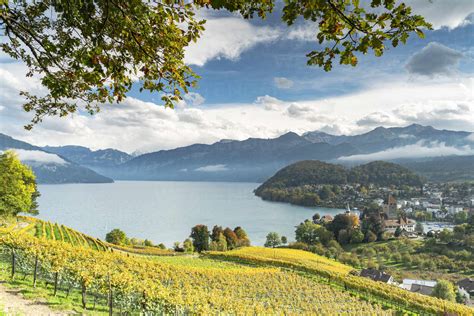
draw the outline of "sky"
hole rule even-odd
[[[196,89],[189,93],[175,109],[163,108],[158,94],[140,93],[136,84],[123,103],[105,105],[100,113],[93,116],[81,112],[65,118],[47,118],[30,132],[22,128],[32,117],[20,109],[24,101],[18,94],[21,89],[41,93],[42,87],[35,78],[26,78],[26,66],[0,53],[0,132],[36,145],[82,145],[93,149],[114,148],[129,152],[147,152],[184,146],[196,143],[212,143],[222,139],[273,138],[289,131],[300,133],[317,130],[335,134],[359,134],[380,126],[402,126],[417,123],[443,129],[474,131],[474,0],[411,0],[405,2],[434,25],[434,30],[426,32],[425,40],[412,35],[407,44],[390,49],[380,58],[370,54],[361,56],[357,67],[335,65],[334,69],[328,73],[318,67],[307,66],[305,54],[317,48],[316,25],[301,21],[290,27],[282,23],[278,12],[265,19],[245,20],[235,14],[212,11],[200,11],[199,16],[207,20],[205,32],[199,41],[187,48],[185,60],[201,78]]]

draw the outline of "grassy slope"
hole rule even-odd
[[[440,279],[448,280],[452,282],[456,282],[466,277],[474,277],[473,271],[467,271],[453,272],[441,269],[436,269],[435,271],[427,270],[413,264],[409,266],[407,266],[400,262],[397,262],[385,254],[373,256],[372,261],[378,265],[378,261],[377,257],[379,257],[381,261],[386,267],[389,273],[399,282],[406,278],[413,279],[435,280]],[[344,248],[348,254],[368,248],[377,249],[377,246],[386,246],[390,247],[391,244],[400,244],[400,240],[389,240],[387,241],[380,241],[368,244],[349,244],[344,246]],[[414,258],[418,253],[415,248],[422,246],[423,242],[422,240],[409,240],[410,246],[404,245],[398,247],[396,252],[403,253],[409,253]],[[359,258],[361,259],[362,267],[356,267],[358,268],[367,267],[368,262],[368,258],[362,254],[359,254]]]

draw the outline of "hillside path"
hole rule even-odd
[[[37,300],[28,300],[24,298],[19,294],[19,290],[14,289],[10,289],[1,284],[0,285],[0,311],[3,311],[3,315],[20,315],[57,316],[68,315],[68,313],[55,311],[51,310],[44,302]]]

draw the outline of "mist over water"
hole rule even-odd
[[[66,225],[92,236],[104,239],[106,233],[114,228],[119,228],[125,231],[128,236],[143,239],[147,238],[155,243],[163,242],[170,248],[175,241],[182,241],[188,237],[192,226],[205,223],[210,229],[216,224],[229,227],[242,226],[248,233],[253,245],[263,245],[267,233],[271,231],[287,236],[290,241],[294,239],[295,226],[315,213],[335,215],[342,210],[322,208],[314,208],[295,206],[289,204],[263,201],[254,195],[253,190],[260,184],[256,183],[197,182],[136,181],[120,181],[110,184],[86,184],[40,185],[39,218]]]

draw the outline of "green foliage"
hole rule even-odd
[[[200,252],[204,251],[209,250],[209,238],[210,236],[208,228],[206,225],[200,225],[193,226],[190,236],[191,237],[193,241],[193,245],[196,251]]]
[[[295,233],[295,237],[296,241],[308,244],[309,245],[313,245],[319,243],[326,245],[333,239],[333,233],[322,226],[314,223],[308,220],[297,226]]]
[[[154,246],[152,242],[150,240],[146,239],[144,241],[144,246],[148,247],[152,247]]]
[[[238,239],[237,246],[238,247],[245,247],[250,246],[250,240],[247,234],[243,228],[239,226],[234,229],[234,232]]]
[[[417,222],[415,226],[415,231],[420,234],[422,234],[424,232],[424,228],[421,222]]]
[[[224,229],[223,234],[226,240],[228,250],[229,249],[233,249],[237,247],[239,239],[233,230],[227,227],[228,228]]]
[[[385,226],[380,206],[372,204],[365,208],[362,216],[362,220],[361,231],[366,235],[366,240],[370,242],[372,241],[376,241],[377,239],[381,240],[382,239]],[[373,235],[375,235],[375,240],[374,240]]]
[[[444,280],[439,280],[433,290],[432,296],[444,299],[453,302],[455,302],[456,296],[453,285],[451,282]]]
[[[226,251],[228,250],[228,246],[226,238],[223,233],[220,233],[216,240],[211,242],[210,249],[210,250],[217,251]]]
[[[445,228],[439,234],[439,239],[443,242],[448,243],[452,241],[454,236],[453,232]]]
[[[15,216],[22,213],[38,214],[36,200],[39,196],[34,174],[30,168],[20,162],[20,161],[14,152],[10,151],[7,151],[0,155],[0,216]]]
[[[292,164],[282,169],[255,190],[255,194],[266,200],[286,202],[306,206],[342,207],[330,204],[335,201],[354,196],[354,190],[358,189],[363,194],[367,194],[366,185],[383,186],[408,187],[412,186],[420,187],[424,180],[413,172],[399,165],[380,161],[373,162],[349,169],[339,165],[316,161],[307,160]],[[343,188],[349,184],[352,188],[345,193]]]
[[[468,215],[467,212],[462,211],[454,214],[454,218],[453,218],[455,223],[458,224],[466,223],[468,219]]]
[[[36,113],[28,129],[48,115],[65,116],[78,110],[82,106],[90,113],[98,112],[102,103],[122,102],[138,78],[140,89],[161,94],[164,104],[171,107],[195,84],[197,76],[184,62],[184,51],[187,46],[198,39],[204,29],[205,20],[198,20],[194,13],[197,8],[204,6],[215,9],[226,9],[232,12],[240,12],[244,18],[251,18],[256,12],[261,18],[273,10],[275,0],[239,0],[179,2],[167,1],[152,2],[139,0],[119,1],[96,0],[76,1],[40,1],[14,0],[0,2],[0,17],[6,39],[1,45],[2,50],[12,58],[22,60],[29,68],[29,76],[38,75],[42,84],[48,91],[46,95],[38,96],[26,91],[21,92],[28,99],[23,109]],[[316,2],[306,1],[288,1],[283,5],[282,20],[290,25],[300,18],[313,22],[315,37],[323,46],[307,54],[309,65],[318,65],[328,71],[332,69],[333,60],[338,56],[340,64],[356,66],[358,61],[357,53],[367,54],[371,49],[376,56],[381,56],[389,45],[396,47],[400,42],[405,43],[412,32],[423,38],[423,29],[431,27],[421,16],[412,14],[411,8],[402,3],[395,6],[395,0],[384,1],[373,0],[369,9],[359,5],[359,1],[333,0]]]
[[[288,241],[286,236],[281,236],[281,244],[285,245],[289,242]]]
[[[354,230],[351,236],[350,242],[351,244],[355,244],[363,242],[364,238],[364,235],[360,229],[355,229],[357,230]]]
[[[398,186],[406,185],[410,186],[419,187],[424,183],[424,179],[414,173],[410,170],[397,164],[381,161],[375,161],[364,165],[357,166],[351,169],[348,178],[350,183],[357,183],[366,185],[371,184],[382,186],[389,186],[393,185]]]
[[[352,232],[355,228],[359,226],[359,220],[357,216],[351,214],[347,214],[343,213],[344,214],[337,214],[334,218],[327,226],[328,229],[334,233],[334,236],[337,236],[339,240],[339,232],[344,229],[347,238],[343,238],[347,241],[344,243],[348,243]]]
[[[371,231],[368,231],[365,236],[366,241],[369,242],[375,242],[377,239],[377,235]]]
[[[161,242],[158,246],[158,248],[165,250],[166,248],[166,246],[162,243]]]
[[[193,243],[191,240],[192,239],[187,238],[189,239],[186,239],[183,243],[183,248],[185,252],[190,253],[194,252],[194,248]]]
[[[274,248],[280,245],[281,243],[281,238],[278,233],[274,232],[269,232],[266,237],[266,241],[264,245],[265,247]]]
[[[213,241],[218,242],[219,240],[220,235],[223,234],[224,230],[223,230],[222,226],[215,225],[212,230],[211,239]]]
[[[113,230],[106,234],[106,238],[105,238],[108,243],[110,243],[118,245],[122,245],[126,244],[127,238],[126,233],[119,229],[113,229]]]
[[[4,2],[0,5],[0,18],[5,30],[6,39],[1,46],[3,51],[13,58],[22,60],[30,69],[28,76],[39,75],[43,86],[47,89],[48,93],[43,96],[38,96],[26,91],[20,93],[28,99],[24,107],[25,111],[34,111],[33,124],[40,122],[45,115],[64,116],[77,110],[82,105],[90,114],[99,111],[100,104],[118,102],[123,100],[132,87],[132,83],[138,78],[142,89],[162,94],[162,99],[166,106],[173,106],[173,102],[179,99],[182,91],[187,92],[190,86],[195,85],[196,74],[183,62],[185,47],[198,38],[203,29],[204,21],[195,20],[193,4],[175,5],[168,1],[153,3],[139,0],[121,1],[38,1],[15,0]]]
[[[402,233],[402,229],[399,227],[397,227],[394,233],[395,238],[396,237],[399,237]]]

